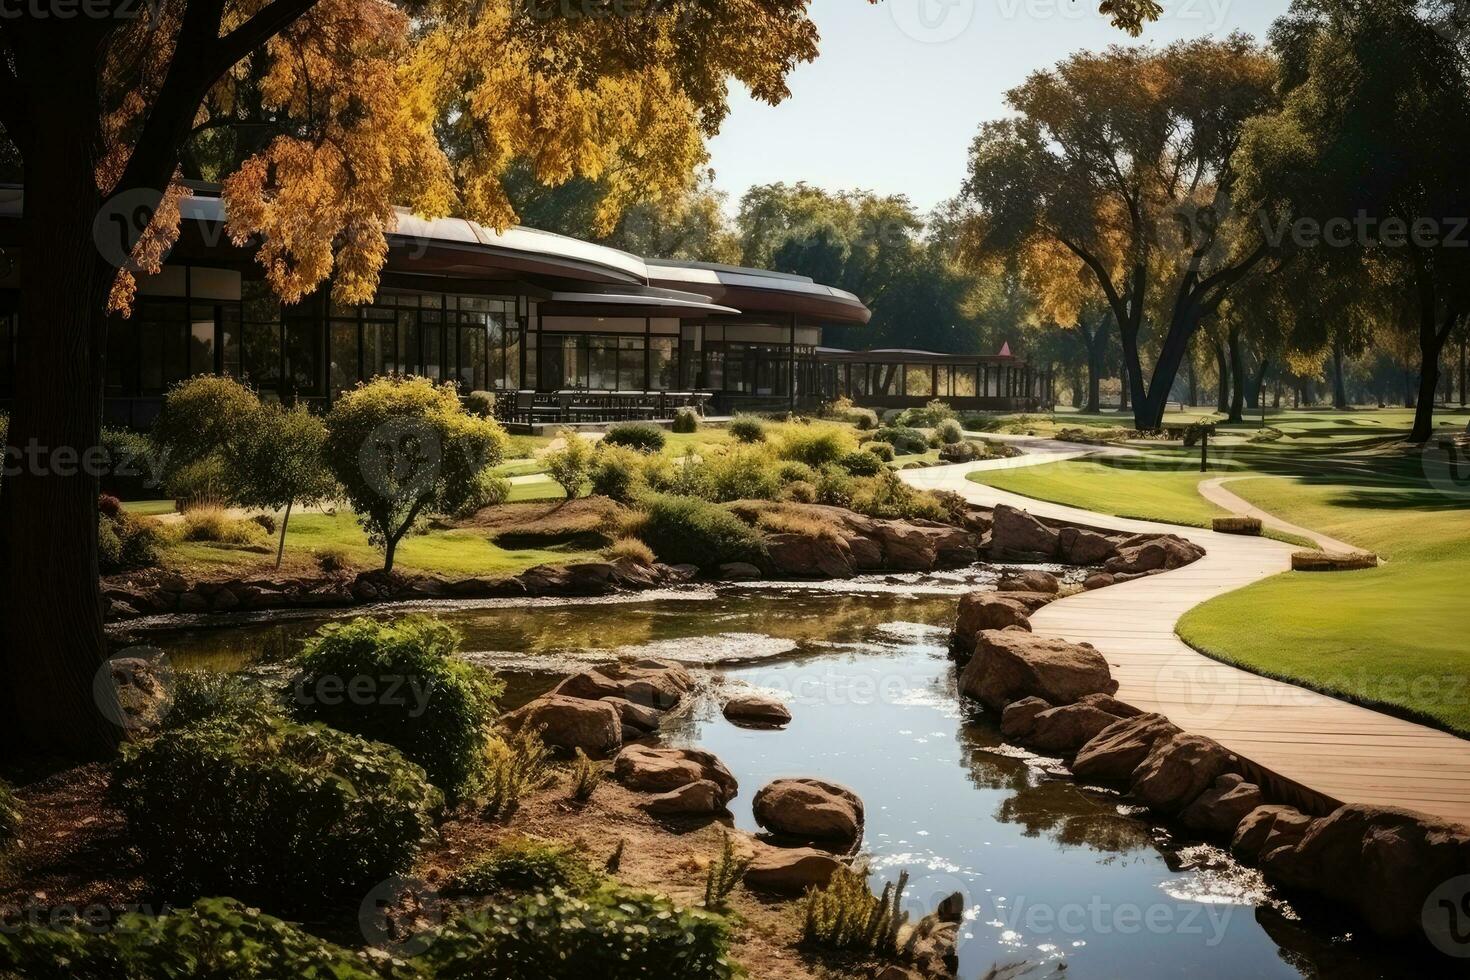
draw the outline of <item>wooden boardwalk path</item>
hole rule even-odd
[[[1120,518],[1019,496],[966,480],[965,475],[979,469],[1034,465],[1085,454],[1086,447],[1069,448],[1052,443],[1033,455],[1004,460],[904,471],[900,475],[915,487],[952,490],[985,507],[1005,502],[1036,515],[1122,531],[1178,534],[1205,547],[1206,557],[1182,569],[1064,598],[1039,610],[1032,618],[1034,632],[1092,644],[1106,657],[1120,686],[1118,697],[1143,709],[1164,714],[1185,730],[1213,738],[1252,763],[1287,793],[1300,786],[1324,805],[1349,802],[1409,808],[1470,826],[1470,741],[1217,662],[1189,648],[1174,632],[1181,615],[1200,603],[1288,569],[1292,546],[1264,538],[1225,535],[1194,528]]]

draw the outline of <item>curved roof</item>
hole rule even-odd
[[[574,315],[691,316],[717,314],[739,314],[739,310],[710,302],[703,294],[648,287],[591,289],[587,291],[555,291],[540,303],[542,313],[554,315],[563,314]]]
[[[699,292],[748,312],[794,313],[838,323],[867,324],[872,314],[858,297],[847,291],[818,283],[808,277],[751,268],[650,258],[646,263],[651,283]]]

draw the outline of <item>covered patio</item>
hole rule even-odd
[[[1025,359],[1013,355],[1006,344],[997,355],[950,354],[908,349],[881,349],[862,352],[820,347],[818,354],[823,388],[834,397],[847,397],[860,406],[875,408],[916,408],[933,399],[943,400],[960,410],[1008,412],[1042,411],[1054,406],[1053,379],[1049,369],[1032,367]]]

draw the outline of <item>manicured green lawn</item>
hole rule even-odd
[[[1147,456],[1097,460],[1071,460],[1034,466],[972,473],[968,479],[1017,494],[1129,518],[1160,521],[1207,528],[1213,518],[1228,513],[1207,502],[1197,492],[1197,483],[1230,470],[1200,474],[1197,464],[1173,454],[1151,454]]]

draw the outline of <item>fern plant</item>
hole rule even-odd
[[[586,803],[601,783],[609,767],[607,762],[592,761],[579,746],[575,751],[575,758],[571,768],[572,782],[571,798],[578,803]]]
[[[854,951],[894,957],[899,954],[898,935],[908,916],[901,908],[903,895],[908,879],[907,871],[901,873],[897,883],[887,882],[880,897],[875,897],[867,886],[867,868],[854,869],[838,868],[826,889],[809,888],[806,893],[804,907],[804,941],[831,949]]]
[[[540,737],[541,730],[527,726],[506,739],[491,739],[485,749],[486,761],[483,782],[484,815],[491,819],[512,813],[518,806],[523,795],[545,786],[554,776],[549,761],[550,751]]]
[[[703,904],[706,909],[715,910],[724,908],[728,896],[743,877],[753,858],[738,855],[735,850],[733,839],[729,833],[722,835],[721,854],[717,860],[711,864],[707,877]]]

